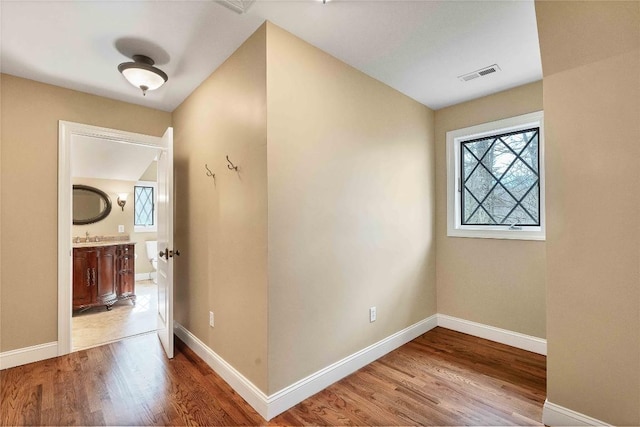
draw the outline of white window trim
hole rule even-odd
[[[545,193],[544,142],[544,134],[543,111],[531,113],[447,132],[446,138],[447,160],[447,236],[455,237],[532,240],[546,240]],[[460,206],[460,198],[458,194],[458,177],[460,177],[460,143],[466,140],[478,138],[488,135],[521,130],[532,127],[539,127],[539,156],[540,202],[540,227],[524,227],[520,230],[512,230],[508,225],[500,226],[485,226],[461,225]]]
[[[153,232],[157,232],[157,212],[156,208],[157,204],[157,182],[149,181],[137,181],[135,186],[153,187],[154,201],[154,213],[153,211],[154,219],[154,226],[146,226],[134,225],[134,232],[136,233]],[[134,200],[134,224],[135,222],[135,198]],[[135,189],[134,191],[134,199],[135,197]]]

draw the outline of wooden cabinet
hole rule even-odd
[[[83,248],[81,249],[74,249],[73,254],[73,307],[74,309],[92,305],[96,302],[97,293],[94,285],[97,281],[96,277],[98,266],[97,262],[98,252],[92,248]]]
[[[128,245],[119,245],[118,252],[117,268],[118,274],[117,280],[118,288],[118,299],[132,299],[135,305],[135,248],[133,244]]]
[[[106,247],[102,247],[98,249],[98,265],[96,289],[97,291],[97,303],[104,303],[110,306],[117,300],[116,277],[116,249],[113,245]]]
[[[133,244],[119,244],[115,245],[103,245],[92,247],[73,248],[73,310],[103,305],[109,309],[119,299],[129,298],[135,300],[135,260]]]

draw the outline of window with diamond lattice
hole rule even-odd
[[[134,226],[143,226],[148,227],[154,225],[154,188],[146,186],[134,186]]]
[[[542,111],[538,111],[446,132],[447,168],[447,236],[454,237],[536,240],[545,240],[545,196],[544,151],[544,115]]]
[[[531,128],[514,132],[506,133],[460,142],[461,176],[461,225],[489,225],[540,226],[540,194],[538,137],[540,132],[539,128]]]

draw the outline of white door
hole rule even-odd
[[[158,233],[157,240],[159,250],[157,268],[158,300],[158,328],[157,333],[168,358],[173,358],[174,350],[173,313],[173,212],[174,205],[173,196],[173,128],[169,127],[162,138],[162,152],[158,159],[157,205]]]

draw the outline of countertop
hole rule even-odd
[[[125,241],[110,241],[88,242],[82,242],[78,243],[72,242],[73,249],[74,248],[97,247],[109,246],[114,245],[120,245],[137,244],[133,241],[127,240]]]

